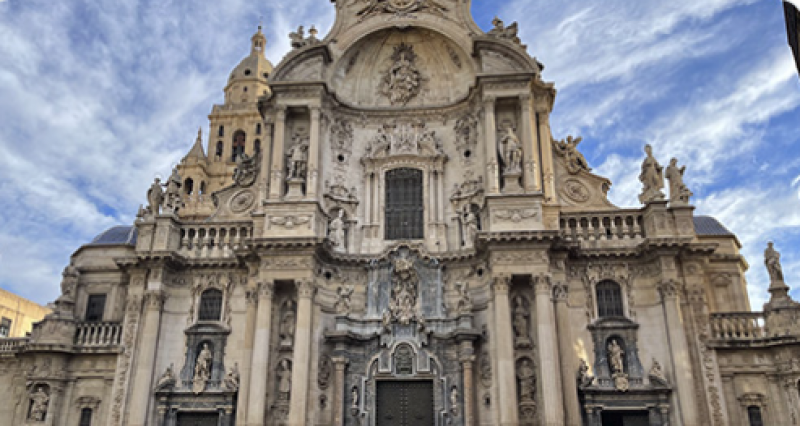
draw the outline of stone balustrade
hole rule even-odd
[[[765,326],[765,318],[763,312],[736,312],[734,313],[715,313],[710,315],[710,320],[711,338],[715,340],[730,341],[748,341],[766,338],[767,334]]]
[[[29,343],[30,339],[28,338],[0,338],[0,356],[8,354],[13,354],[20,348],[24,346]]]
[[[201,223],[189,223],[182,225],[180,233],[181,237],[179,253],[190,258],[226,258],[234,256],[234,250],[242,247],[246,240],[252,237],[253,231],[253,223],[249,222],[243,222],[217,223],[213,224]]]
[[[96,347],[115,346],[120,344],[122,329],[121,323],[101,322],[85,322],[76,324],[76,331],[74,345],[81,347]]]
[[[640,210],[615,210],[607,212],[587,213],[565,213],[560,216],[560,226],[562,235],[567,241],[592,241],[633,240],[644,238],[643,216]]]

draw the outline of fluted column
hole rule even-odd
[[[319,187],[318,180],[320,172],[319,168],[320,156],[320,109],[317,105],[310,107],[310,142],[308,157],[308,162],[306,188],[306,196],[311,199],[316,199]]]
[[[554,170],[552,148],[552,139],[549,121],[549,113],[545,111],[538,112],[539,140],[542,158],[542,170],[543,182],[542,186],[546,199],[556,199]]]
[[[473,368],[475,360],[474,349],[471,341],[462,341],[460,349],[460,358],[462,369],[463,391],[463,410],[464,426],[474,426],[474,402],[475,398],[474,391],[474,375]]]
[[[236,426],[247,426],[247,421],[249,396],[252,377],[252,371],[251,367],[253,362],[255,326],[256,326],[257,309],[259,294],[257,283],[250,283],[246,292],[245,334],[243,351],[244,355],[240,368],[241,380],[240,386],[238,392],[237,407]]]
[[[484,135],[486,151],[485,153],[486,179],[486,187],[489,194],[499,194],[499,166],[497,150],[495,107],[495,97],[488,97],[484,99]]]
[[[514,352],[513,330],[511,320],[511,311],[509,299],[510,276],[501,276],[494,279],[492,288],[493,292],[495,315],[495,345],[498,394],[498,408],[500,415],[500,425],[505,426],[516,426],[518,422],[518,414]]]
[[[310,360],[310,355],[313,320],[313,297],[315,289],[312,279],[304,279],[296,282],[298,301],[296,327],[293,354],[292,377],[292,385],[288,426],[305,426],[306,422],[308,407]]]
[[[282,105],[277,105],[276,117],[275,121],[273,146],[272,155],[271,176],[269,194],[269,199],[276,200],[282,197],[284,190],[283,180],[284,178],[284,152],[285,130],[286,106]]]
[[[551,296],[551,287],[550,276],[540,275],[534,279],[537,325],[537,341],[540,354],[541,387],[543,391],[540,399],[542,406],[540,411],[544,426],[561,426],[565,424],[564,419],[558,348],[558,342],[556,336],[556,324]]]
[[[669,343],[671,347],[672,361],[672,368],[675,373],[678,399],[678,423],[688,426],[698,425],[696,405],[693,389],[693,371],[686,337],[679,307],[677,282],[669,279],[663,281],[657,286],[662,300]]]
[[[348,392],[348,390],[344,388],[345,384],[345,372],[348,361],[346,357],[334,357],[332,360],[335,370],[333,394],[333,426],[343,426],[346,413],[344,404],[346,392]]]
[[[153,399],[153,383],[156,349],[158,345],[162,310],[165,299],[165,295],[162,290],[148,290],[145,294],[144,324],[142,330],[140,340],[141,344],[137,359],[134,380],[131,390],[131,398],[128,423],[129,426],[143,426],[148,423],[148,416],[150,412],[150,404]],[[153,287],[152,282],[149,287]]]
[[[582,423],[580,405],[578,399],[576,380],[576,372],[578,368],[575,355],[572,346],[572,338],[571,327],[569,318],[568,295],[568,285],[561,283],[553,285],[553,299],[555,303],[555,307],[558,332],[558,345],[561,370],[561,379],[563,390],[563,401],[565,414],[566,424],[571,425],[578,425]]]
[[[533,124],[535,120],[532,107],[532,95],[525,95],[520,98],[521,110],[522,134],[524,142],[524,174],[523,181],[525,192],[535,192],[541,190],[541,184],[540,173],[538,164],[541,164],[539,139],[533,129]]]
[[[274,284],[268,281],[258,284],[258,305],[256,315],[256,321],[254,333],[251,369],[254,373],[251,378],[247,409],[247,426],[263,426],[265,417],[267,382],[268,378],[269,352]]]

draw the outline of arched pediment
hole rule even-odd
[[[518,46],[509,41],[486,36],[476,39],[474,49],[480,61],[481,73],[486,74],[523,73],[533,73],[540,75],[543,67],[533,58],[526,53]]]
[[[316,82],[325,80],[326,76],[326,69],[331,61],[331,57],[330,52],[327,46],[323,44],[318,44],[298,49],[288,54],[275,69],[269,82],[294,82],[311,81]]]

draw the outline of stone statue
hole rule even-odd
[[[770,241],[767,248],[764,253],[764,262],[770,278],[770,282],[783,282],[784,278],[783,277],[782,267],[780,261],[780,254],[773,246],[773,242]]]
[[[385,75],[382,82],[382,88],[381,93],[389,98],[391,105],[405,105],[412,99],[419,94],[421,86],[422,80],[420,73],[415,64],[416,56],[411,45],[403,43],[395,47],[391,58],[394,62]]]
[[[477,217],[470,207],[470,205],[464,206],[462,233],[463,245],[466,250],[474,247],[475,239],[479,230]]]
[[[472,312],[473,306],[467,283],[457,283],[456,287],[458,291],[459,297],[456,310],[458,314],[469,314]]]
[[[573,138],[572,136],[568,136],[565,140],[555,142],[555,145],[559,154],[566,159],[567,169],[570,174],[576,174],[583,170],[588,171],[592,170],[589,166],[587,161],[581,152],[578,151],[577,146],[582,141],[582,137]]]
[[[689,203],[689,199],[693,194],[683,182],[683,177],[686,167],[687,166],[678,167],[676,158],[672,158],[669,165],[666,170],[666,178],[669,182],[670,198],[670,202],[674,205],[685,205]]]
[[[45,420],[48,408],[50,397],[44,390],[44,386],[38,386],[36,391],[30,395],[31,404],[29,420],[41,422]]]
[[[519,383],[519,398],[520,402],[529,401],[533,401],[534,399],[536,382],[535,372],[532,363],[527,357],[521,360],[518,368],[517,375]]]
[[[61,289],[63,297],[71,300],[74,295],[74,291],[79,279],[80,273],[71,260],[70,264],[65,267],[62,273]]]
[[[405,326],[415,319],[419,319],[417,313],[417,291],[418,279],[413,260],[405,257],[400,257],[393,260],[392,290],[389,306],[390,319],[396,320]]]
[[[352,401],[351,406],[351,410],[353,410],[357,412],[359,409],[359,390],[357,386],[353,386],[351,389],[351,397]]]
[[[521,41],[517,34],[518,34],[518,26],[516,22],[506,27],[503,21],[496,17],[492,20],[493,27],[487,34],[487,35],[503,39],[509,40],[517,44],[521,44]]]
[[[520,173],[521,171],[522,152],[521,143],[513,128],[510,124],[505,127],[506,134],[501,138],[500,142],[502,155],[502,159],[504,163],[504,174]]]
[[[153,183],[147,192],[148,206],[146,210],[147,213],[154,216],[159,214],[161,206],[164,201],[164,194],[160,178],[156,177]]]
[[[158,380],[155,389],[160,390],[165,388],[170,387],[175,385],[176,381],[173,370],[173,365],[171,364],[161,376]]]
[[[459,394],[457,386],[452,386],[449,396],[450,404],[450,411],[453,417],[458,416],[459,408],[459,403],[458,405],[459,398]]]
[[[644,204],[654,201],[664,200],[664,193],[660,190],[664,188],[663,175],[663,168],[653,156],[652,152],[652,148],[649,144],[645,146],[645,151],[647,155],[641,166],[641,172],[639,178],[643,185],[643,190],[639,197],[640,202]]]
[[[235,184],[241,187],[248,187],[255,183],[258,173],[259,166],[258,155],[252,157],[243,152],[236,157],[236,167],[233,176],[233,180]]]
[[[578,376],[578,380],[579,386],[584,387],[591,386],[594,381],[594,377],[589,374],[589,366],[585,360],[581,358],[581,364],[579,368]]]
[[[306,175],[309,141],[307,137],[295,136],[296,143],[289,149],[288,173],[287,175],[289,179],[304,179]]]
[[[288,401],[291,392],[292,382],[291,376],[292,372],[292,369],[288,359],[284,359],[280,361],[280,362],[277,374],[278,374],[278,392],[279,400]]]
[[[292,305],[285,312],[281,321],[280,330],[281,346],[290,346],[293,344],[293,340],[295,331],[295,313]]]
[[[318,367],[317,380],[318,384],[321,389],[325,389],[329,386],[331,377],[333,373],[332,368],[333,370],[332,363],[329,357],[325,356],[321,356],[318,363]]]
[[[193,393],[198,394],[204,390],[207,382],[211,376],[213,356],[209,348],[207,343],[203,343],[203,348],[198,355],[195,363],[193,383]]]
[[[659,362],[654,358],[653,363],[648,375],[650,382],[653,386],[668,386],[668,382],[666,377]]]
[[[229,390],[234,392],[238,390],[240,385],[240,374],[238,368],[238,363],[235,363],[233,367],[229,370],[224,379],[225,388]]]
[[[291,32],[289,35],[291,46],[294,49],[303,48],[306,44],[305,39],[304,28],[303,26],[299,26],[296,32]]]
[[[182,185],[182,181],[177,169],[178,168],[173,168],[172,174],[168,180],[166,187],[166,190],[164,198],[164,210],[175,214],[182,206],[180,189]]]
[[[338,300],[335,306],[337,313],[345,315],[349,314],[351,310],[351,296],[354,291],[354,287],[351,285],[347,286],[340,286],[337,290]]]
[[[624,373],[624,364],[623,359],[624,351],[619,345],[616,340],[612,340],[608,345],[608,356],[611,368],[613,373]]]
[[[515,305],[513,315],[513,327],[515,335],[515,341],[518,345],[525,346],[530,344],[528,324],[528,314],[524,300],[519,294],[514,300]]]
[[[344,210],[339,210],[338,215],[332,219],[329,225],[329,240],[335,251],[342,252],[346,250],[345,231],[344,214]]]

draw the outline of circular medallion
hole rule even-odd
[[[562,192],[567,198],[578,203],[583,203],[589,200],[591,195],[589,189],[581,182],[575,179],[570,179],[565,182],[563,187]]]
[[[409,11],[414,8],[419,0],[389,0],[389,4],[392,9],[396,12],[404,12]]]
[[[252,207],[255,201],[255,195],[250,191],[241,191],[233,196],[230,201],[229,205],[230,209],[233,213],[241,213],[247,210]]]

